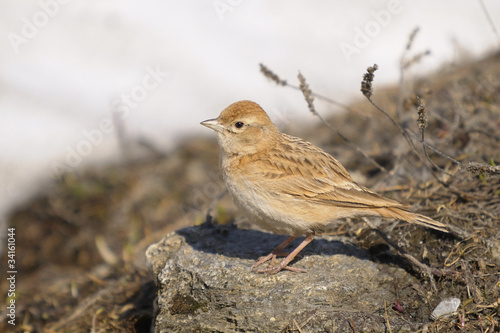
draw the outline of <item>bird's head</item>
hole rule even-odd
[[[242,155],[251,154],[263,150],[273,144],[275,140],[280,133],[278,129],[272,122],[264,110],[256,103],[249,101],[239,101],[229,106],[221,112],[218,118],[207,120],[200,123],[216,131],[219,144],[223,152],[229,154],[237,154]]]

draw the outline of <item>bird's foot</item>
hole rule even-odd
[[[275,274],[284,269],[299,273],[300,272],[306,272],[306,270],[292,267],[288,266],[288,262],[285,257],[280,264],[276,264],[276,257],[280,256],[288,257],[291,253],[283,252],[274,252],[274,251],[266,256],[261,257],[252,265],[251,270],[255,273],[261,273],[259,274],[266,273],[271,275]],[[267,268],[261,269],[256,270],[256,267],[270,260],[270,262]]]
[[[285,259],[280,264],[276,265],[274,263],[274,258],[273,258],[267,268],[256,270],[251,269],[255,272],[253,273],[263,274],[267,274],[272,275],[277,273],[281,271],[282,270],[287,270],[292,271],[298,273],[303,273],[307,272],[305,269],[297,268],[289,266]]]
[[[276,259],[276,257],[286,257],[290,254],[287,252],[274,252],[275,251],[272,252],[266,256],[259,257],[255,263],[251,266],[251,270],[253,270],[258,266],[270,260],[271,260],[271,265],[275,266],[274,265],[274,263]]]

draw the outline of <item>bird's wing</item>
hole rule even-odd
[[[370,190],[355,183],[344,167],[334,158],[319,148],[301,139],[285,135],[285,146],[270,150],[260,156],[254,156],[252,161],[248,161],[246,168],[247,172],[246,177],[256,185],[266,189],[269,193],[278,197],[304,199],[318,204],[335,205],[346,207],[361,208],[395,207],[406,208],[406,206],[396,201],[384,197]]]

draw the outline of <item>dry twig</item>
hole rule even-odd
[[[300,91],[300,87],[292,85],[285,80],[280,79],[280,77],[272,71],[266,66],[262,64],[259,64],[261,73],[266,77],[277,84],[277,85],[286,86]],[[316,93],[312,92],[312,96],[316,98],[324,101],[333,105],[339,106],[345,110],[350,112],[355,111],[351,107],[326,96]]]
[[[483,0],[479,0],[480,3],[484,13],[488,20],[492,28],[492,29],[496,36],[499,48],[500,48],[500,34],[498,31],[494,22],[489,14],[489,12],[485,5]]]

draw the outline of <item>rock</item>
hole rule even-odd
[[[455,313],[458,308],[459,307],[461,302],[460,299],[456,298],[448,298],[443,300],[436,306],[431,315],[431,319],[435,320],[441,318],[450,316]]]
[[[254,274],[249,268],[259,256],[267,254],[286,237],[258,231],[239,229],[233,226],[204,226],[188,227],[169,234],[164,239],[148,248],[146,256],[155,276],[158,289],[158,311],[155,322],[155,332],[277,332],[297,329],[296,325],[308,332],[348,332],[357,331],[382,332],[386,330],[384,300],[386,301],[392,330],[416,330],[415,322],[410,323],[395,312],[390,306],[396,298],[395,287],[398,283],[411,284],[416,280],[403,269],[373,262],[367,252],[338,237],[318,237],[301,252],[303,256],[292,263],[295,267],[307,269],[308,273],[298,273],[283,271],[275,275]],[[296,246],[301,239],[293,241],[292,246]]]

